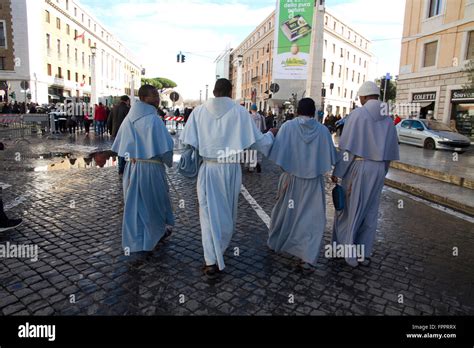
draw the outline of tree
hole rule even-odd
[[[395,102],[397,94],[397,87],[396,83],[392,80],[390,80],[387,84],[387,92],[385,96],[385,101],[390,102]],[[383,100],[385,88],[385,76],[376,81],[377,84],[380,85],[381,93],[380,99]]]
[[[142,85],[145,84],[149,84],[156,87],[157,89],[162,91],[162,90],[170,88],[174,88],[178,85],[173,81],[169,79],[165,78],[161,78],[159,77],[157,78],[142,78]]]

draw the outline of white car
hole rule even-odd
[[[421,119],[408,119],[402,121],[396,126],[399,143],[409,144],[418,146],[433,150],[440,149],[444,149],[459,152],[465,152],[470,146],[470,139],[454,130],[447,125],[440,122]]]

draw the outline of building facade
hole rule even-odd
[[[371,42],[355,30],[336,18],[336,17],[326,10],[324,27],[323,70],[323,87],[325,91],[325,113],[344,116],[351,111],[357,101],[356,98],[358,89],[363,82],[374,79],[373,62],[373,56],[370,52]],[[271,109],[275,111],[282,108],[281,101],[273,101],[270,87],[273,82],[273,65],[275,30],[275,12],[273,12],[236,48],[231,53],[231,70],[230,74],[234,88],[234,98],[241,101],[248,107],[254,103],[262,110],[267,111]]]
[[[457,128],[459,132],[474,139],[474,91],[465,89],[470,74],[466,70],[466,66],[470,60],[474,59],[474,0],[407,0],[406,5],[399,79],[397,89],[397,103],[420,103],[421,109],[418,115],[403,115],[404,117],[417,116],[424,118],[433,118]]]
[[[0,0],[0,64],[0,84],[4,92],[2,101],[14,94],[16,100],[32,102],[40,104],[62,101],[66,98],[73,97],[86,100],[92,96],[95,100],[125,94],[131,94],[131,86],[140,86],[142,68],[136,61],[126,47],[122,44],[76,0]],[[3,36],[6,45],[1,46]],[[22,81],[27,81],[27,88],[22,88],[26,85]]]

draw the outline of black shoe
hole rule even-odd
[[[161,243],[165,241],[167,239],[172,235],[173,231],[171,228],[167,227],[165,231],[165,232],[164,236],[160,239],[159,243]]]
[[[218,265],[214,265],[210,266],[204,266],[203,271],[204,275],[206,275],[208,279],[212,279],[213,280],[218,278],[221,272],[217,266]]]
[[[257,164],[256,168],[257,172],[257,173],[261,173],[262,171],[261,164]]]
[[[8,219],[6,220],[1,220],[0,223],[0,232],[4,232],[18,227],[23,223],[23,220],[21,219]]]

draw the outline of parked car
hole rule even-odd
[[[459,152],[465,152],[470,146],[470,138],[460,134],[455,130],[443,123],[436,121],[420,119],[408,119],[401,122],[396,126],[399,143],[409,144],[418,146],[433,150],[440,149],[444,149]]]

